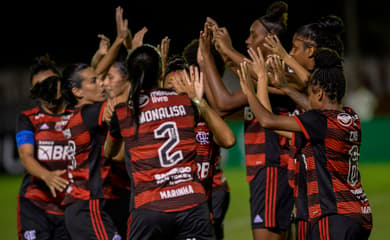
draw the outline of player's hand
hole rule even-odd
[[[65,174],[67,170],[57,170],[53,171],[48,171],[42,178],[42,179],[46,184],[48,186],[53,197],[56,197],[56,191],[62,192],[65,190],[69,183],[68,180],[65,179],[60,176],[64,174]]]
[[[248,65],[247,61],[244,61],[240,63],[240,69],[237,70],[237,73],[239,77],[240,81],[241,88],[244,94],[247,95],[252,94],[250,93],[255,93],[254,87],[252,81],[251,81],[248,69]]]
[[[143,27],[142,29],[135,33],[134,37],[132,41],[132,49],[134,49],[142,45],[143,44],[143,40],[145,35],[148,30],[146,27]]]

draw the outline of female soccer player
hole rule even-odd
[[[309,80],[308,95],[312,109],[298,116],[283,116],[275,115],[267,110],[255,95],[253,86],[248,77],[247,63],[243,62],[239,73],[241,86],[256,117],[264,128],[284,131],[279,133],[290,138],[300,154],[299,162],[304,166],[307,177],[305,184],[307,188],[308,211],[311,228],[310,239],[368,239],[372,226],[372,217],[369,203],[361,184],[358,165],[361,136],[360,121],[358,116],[352,109],[342,106],[342,99],[345,93],[346,82],[343,72],[342,61],[340,57],[333,49],[317,49],[315,56],[315,69]],[[263,86],[268,85],[265,80]]]

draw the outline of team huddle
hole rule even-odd
[[[90,63],[74,63],[61,68],[48,56],[37,57],[31,67],[31,98],[37,101],[38,106],[20,113],[16,126],[16,140],[21,161],[26,170],[18,198],[18,238],[27,240],[40,239],[113,239],[181,239],[185,240],[224,239],[223,222],[229,206],[230,189],[221,167],[221,148],[230,148],[236,144],[236,137],[223,118],[240,110],[243,114],[246,171],[250,192],[250,220],[254,239],[285,240],[368,239],[372,228],[372,216],[369,202],[361,184],[359,169],[359,157],[361,134],[359,115],[342,103],[346,88],[346,80],[343,71],[344,46],[341,37],[343,22],[338,16],[328,15],[295,30],[290,53],[285,50],[279,39],[287,30],[288,5],[284,2],[278,1],[271,4],[264,15],[253,21],[247,41],[248,53],[243,55],[234,49],[227,29],[208,17],[199,36],[188,44],[180,55],[169,55],[170,38],[165,37],[157,47],[143,42],[147,29],[143,28],[133,36],[120,6],[116,10],[117,35],[112,45],[106,36],[99,34],[100,44]],[[229,92],[222,79],[226,67],[238,76],[241,88],[235,92]]]

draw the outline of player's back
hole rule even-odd
[[[131,105],[123,104],[116,107],[116,112],[120,126],[120,131],[126,145],[126,160],[130,167],[130,174],[134,183],[134,206],[159,211],[175,211],[187,209],[197,205],[205,201],[204,189],[197,180],[195,159],[196,153],[196,146],[194,129],[197,116],[196,110],[187,95],[180,95],[171,90],[155,89],[141,93],[139,105],[139,125],[137,135],[132,119]]]

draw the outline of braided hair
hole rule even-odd
[[[340,103],[345,94],[346,88],[346,81],[343,70],[343,65],[342,67],[343,60],[340,56],[335,50],[328,48],[319,48],[316,52],[314,57],[315,61],[315,67],[314,71],[311,76],[310,81],[314,93],[316,89],[321,88],[325,93],[331,101],[337,101],[335,102]]]

